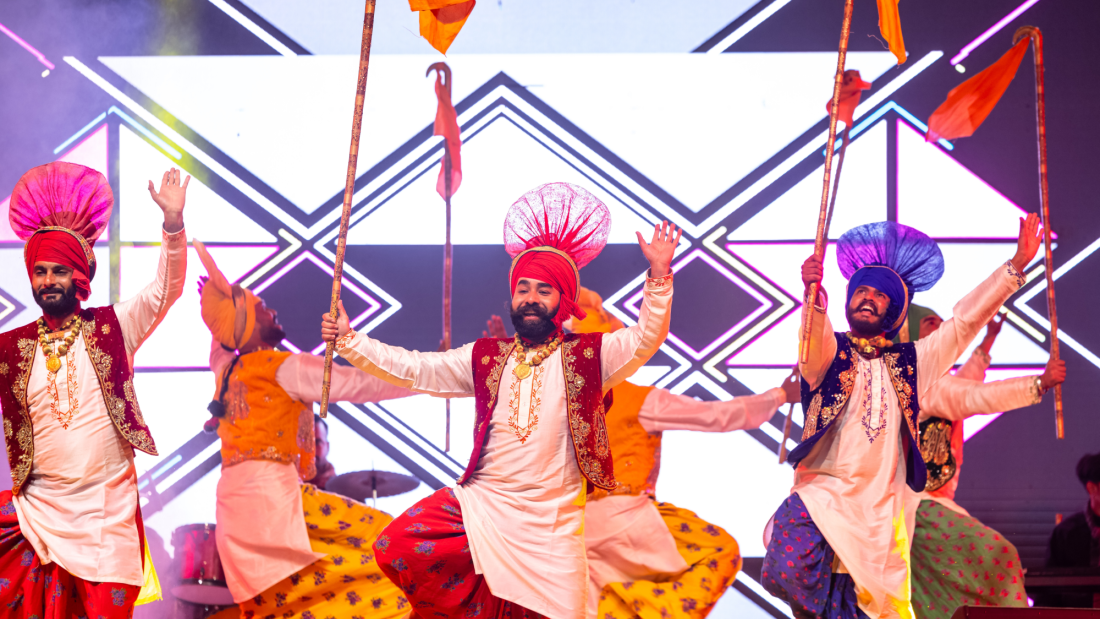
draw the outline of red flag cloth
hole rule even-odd
[[[1025,38],[1008,51],[994,64],[950,91],[944,103],[935,110],[929,119],[926,141],[931,142],[941,139],[953,139],[971,136],[993,109],[1014,77],[1030,42],[1030,38]]]
[[[451,181],[449,194],[446,185],[446,160],[442,161],[437,183],[437,192],[446,200],[457,192],[462,180],[461,163],[461,139],[460,128],[457,122],[457,113],[451,101],[449,88],[442,83],[442,71],[437,71],[435,87],[438,102],[434,128],[434,135],[443,136],[446,142],[446,151],[451,157]]]
[[[843,121],[849,129],[852,125],[854,112],[860,101],[862,90],[870,89],[873,85],[862,80],[858,70],[845,70],[841,88],[838,109],[838,120]],[[826,103],[826,112],[831,114],[832,97]]]
[[[890,50],[896,57],[899,65],[904,63],[907,57],[901,28],[898,4],[898,0],[877,0],[880,32],[887,42]]]
[[[419,12],[420,35],[427,39],[434,49],[445,54],[474,8],[477,0],[410,0],[410,10]]]

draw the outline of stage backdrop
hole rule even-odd
[[[704,399],[727,399],[776,387],[794,362],[802,291],[798,266],[812,252],[841,5],[840,0],[625,1],[544,3],[482,0],[448,56],[463,141],[463,183],[453,202],[455,344],[477,339],[490,315],[506,312],[508,257],[501,245],[503,215],[514,200],[538,184],[559,180],[585,186],[610,207],[613,224],[609,246],[581,277],[627,325],[636,321],[645,264],[633,235],[666,218],[685,230],[675,263],[676,295],[669,339],[633,380]],[[25,169],[54,160],[79,162],[107,174],[117,197],[112,229],[95,246],[101,266],[90,304],[103,304],[136,294],[155,274],[160,215],[145,187],[173,165],[192,175],[186,213],[187,235],[203,240],[227,275],[262,296],[287,328],[286,350],[323,352],[318,326],[328,302],[346,159],[362,14],[359,0],[119,0],[109,3],[16,0],[0,10],[0,128],[0,214],[15,182]],[[1051,398],[1032,409],[971,420],[959,502],[1012,538],[1029,566],[1040,566],[1055,513],[1078,511],[1085,497],[1071,474],[1077,457],[1096,446],[1098,425],[1084,387],[1100,378],[1100,340],[1088,310],[1095,303],[1100,225],[1088,185],[1098,132],[1091,114],[1098,87],[1083,59],[1098,52],[1085,24],[1097,22],[1097,7],[1055,12],[1053,0],[902,3],[908,61],[900,67],[879,40],[874,2],[857,0],[848,64],[874,85],[857,110],[832,227],[834,237],[859,224],[887,219],[918,227],[939,241],[948,267],[940,285],[915,299],[948,317],[955,302],[1013,254],[1019,216],[1038,208],[1032,67],[1026,62],[997,110],[974,139],[924,143],[924,121],[951,88],[1001,55],[1019,24],[1038,24],[1047,36],[1051,174],[1063,350],[1071,372],[1065,391],[1067,440],[1054,441]],[[402,0],[379,2],[343,293],[355,327],[389,344],[434,351],[441,338],[443,203],[434,188],[443,145],[431,132],[436,102],[426,67],[444,59],[417,36],[417,19]],[[204,270],[192,250],[185,293],[136,356],[137,392],[162,456],[137,456],[143,511],[163,581],[173,582],[171,532],[183,524],[214,521],[214,495],[220,469],[217,438],[200,431],[214,387],[195,283]],[[782,415],[755,431],[726,434],[665,433],[658,497],[696,511],[735,534],[746,557],[761,557],[764,522],[789,492],[792,469],[776,462]],[[380,404],[334,406],[329,418],[332,459],[339,473],[373,468],[409,473],[422,481],[416,491],[377,502],[393,514],[457,478],[471,452],[472,401],[453,401],[451,451],[444,451],[444,402],[419,396]],[[1042,260],[1028,267],[1029,284],[1000,310],[1008,320],[995,347],[989,380],[1040,372],[1049,344]],[[17,241],[4,216],[0,229],[0,328],[12,328],[37,318]],[[712,617],[780,617],[789,612],[760,589],[750,563]],[[842,280],[830,247],[825,278],[833,324],[844,325]],[[800,441],[802,414],[796,405],[790,448]],[[166,617],[171,599],[138,612]]]

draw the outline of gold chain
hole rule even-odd
[[[527,355],[532,349],[526,347],[518,334],[515,335],[516,359],[517,364],[513,370],[514,375],[521,381],[531,375],[532,367],[540,365],[543,361],[554,353],[560,345],[562,338],[560,334],[556,336],[547,344],[539,347],[530,361],[526,359]]]
[[[858,353],[866,357],[877,357],[881,350],[892,346],[893,342],[880,335],[875,336],[869,339],[856,336],[852,333],[848,331],[847,336],[849,341],[856,349]]]
[[[65,357],[79,335],[82,323],[78,315],[73,317],[60,331],[70,330],[59,345],[55,354],[45,323],[42,318],[38,318],[38,329],[39,341],[46,359],[47,375],[47,391],[51,397],[51,412],[62,426],[67,429],[78,410],[79,404],[76,394],[78,388],[76,380],[75,366],[72,360],[68,360],[66,374],[67,380],[68,410],[62,413],[58,405],[59,395],[56,382],[61,363],[60,357]]]

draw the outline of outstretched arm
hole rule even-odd
[[[674,394],[664,389],[654,389],[647,396],[639,413],[639,421],[647,432],[654,433],[669,430],[686,430],[704,432],[725,432],[756,429],[772,417],[783,403],[798,401],[798,377],[793,374],[784,381],[783,386],[770,389],[761,394],[737,397],[727,401],[701,401],[688,396]]]
[[[469,397],[473,395],[472,344],[443,352],[418,352],[383,344],[350,329],[348,317],[341,301],[338,308],[338,316],[334,321],[328,313],[322,316],[322,337],[327,342],[336,341],[336,352],[357,368],[395,386],[440,397]]]
[[[180,184],[180,170],[173,168],[163,175],[159,192],[154,191],[153,182],[149,182],[150,195],[164,213],[161,251],[156,279],[133,297],[115,305],[115,312],[121,326],[128,356],[132,357],[141,344],[148,338],[163,319],[172,305],[181,295],[185,284],[187,241],[183,223],[183,212],[190,175]]]
[[[805,322],[811,312],[813,313],[812,330],[809,340],[809,351],[807,363],[800,363],[799,367],[802,377],[812,389],[816,389],[830,367],[836,354],[837,347],[832,326],[827,314],[828,297],[823,287],[819,287],[819,297],[812,304],[807,295],[810,285],[821,282],[823,271],[822,258],[812,254],[802,265],[802,278],[806,292],[803,301],[804,305],[800,333],[806,329]]]
[[[1066,374],[1064,361],[1050,359],[1042,376],[1027,376],[985,383],[961,378],[957,375],[945,375],[933,385],[925,395],[921,407],[921,418],[938,417],[954,421],[962,420],[975,415],[1009,411],[1039,403],[1046,391],[1064,381]]]
[[[663,222],[655,227],[651,241],[647,244],[641,234],[637,233],[640,248],[650,264],[648,276],[644,285],[643,301],[637,325],[603,335],[601,357],[603,385],[605,391],[631,376],[654,355],[667,336],[670,319],[670,308],[672,297],[672,274],[670,267],[675,250],[682,234],[674,225]]]
[[[343,401],[357,403],[376,402],[413,396],[415,392],[403,387],[397,386],[378,377],[364,372],[356,368],[334,364],[332,368],[330,395],[330,401]],[[307,353],[299,353],[290,356],[280,366],[276,373],[276,381],[293,398],[306,403],[320,402],[324,358]]]

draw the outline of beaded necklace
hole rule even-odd
[[[847,332],[846,334],[849,341],[859,354],[865,357],[872,358],[878,357],[882,350],[892,346],[893,342],[887,339],[882,335],[878,335],[871,338],[863,338],[855,335],[851,332]]]
[[[513,370],[514,375],[521,381],[530,376],[532,372],[532,366],[538,366],[547,358],[553,354],[559,346],[562,340],[562,336],[558,334],[547,344],[539,347],[530,361],[526,360],[527,354],[533,349],[526,346],[518,334],[515,334],[516,357],[515,357],[517,364]]]
[[[65,357],[79,335],[82,326],[82,322],[79,316],[75,316],[58,331],[70,330],[59,345],[55,354],[52,342],[43,318],[38,318],[38,328],[39,342],[46,360],[47,373],[47,391],[51,397],[51,412],[64,429],[68,428],[79,407],[76,392],[78,388],[76,380],[75,365],[70,359],[67,364],[66,382],[69,407],[67,411],[61,412],[58,405],[59,395],[56,381],[61,365],[60,357]]]

